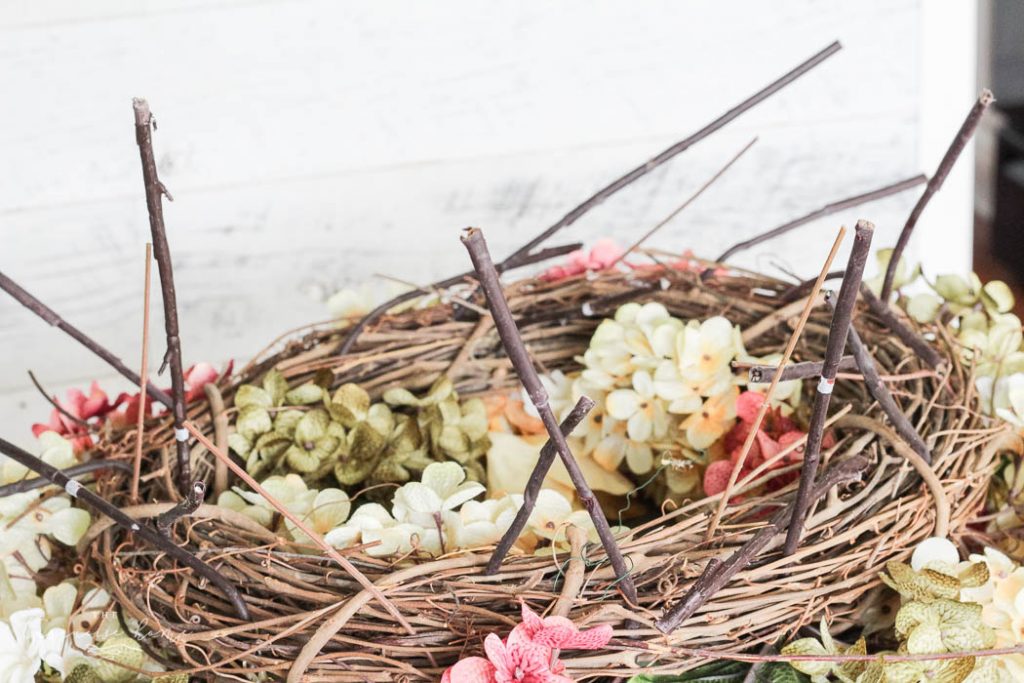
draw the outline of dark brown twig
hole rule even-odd
[[[571,225],[581,217],[614,194],[709,136],[813,69],[843,48],[837,40],[776,80],[752,95],[685,139],[674,144],[643,164],[635,168],[598,191],[568,213],[564,217],[518,249],[510,258],[514,258],[528,253],[560,230]]]
[[[900,409],[880,376],[873,358],[854,327],[851,326],[847,342],[862,375],[868,392],[877,402],[892,424],[898,435],[927,463],[931,463],[931,454],[920,435],[907,417]],[[830,305],[834,305],[834,301],[829,299]]]
[[[570,450],[565,437],[548,403],[548,395],[534,367],[532,359],[523,342],[504,295],[497,271],[491,259],[482,231],[470,227],[463,234],[462,241],[472,260],[479,282],[485,293],[494,323],[505,350],[521,382],[537,410],[570,478],[591,518],[618,579],[623,594],[632,605],[638,604],[636,589],[624,559],[598,502]]]
[[[944,364],[944,360],[935,347],[917,333],[908,325],[901,321],[896,312],[873,293],[865,284],[861,286],[861,295],[871,311],[878,318],[898,337],[914,351],[917,356],[930,366],[937,369]]]
[[[492,554],[485,571],[489,575],[496,573],[510,550],[522,532],[533,510],[544,480],[557,454],[556,444],[549,438],[542,447],[536,464],[524,489],[523,502],[508,530],[503,535]],[[595,404],[589,397],[582,396],[560,425],[560,431],[567,438],[575,428],[587,415]]]
[[[994,100],[992,92],[984,88],[972,107],[942,159],[936,171],[927,184],[922,195],[912,210],[899,236],[890,258],[879,297],[884,302],[888,303],[890,299],[897,267],[914,229],[923,211],[936,192],[940,189],[954,165],[973,135],[985,111]]]
[[[723,263],[728,259],[738,253],[757,245],[775,238],[818,219],[832,215],[836,213],[897,194],[917,186],[927,181],[927,177],[922,174],[864,193],[830,203],[801,217],[731,246],[715,260],[719,263]]]
[[[241,594],[228,580],[215,569],[184,549],[145,525],[130,517],[115,506],[70,478],[66,474],[31,454],[0,438],[0,451],[11,459],[38,474],[49,482],[64,489],[71,497],[110,519],[124,530],[137,536],[147,543],[157,548],[217,586],[229,599],[240,619],[249,621],[249,613]]]
[[[132,467],[123,461],[111,460],[94,460],[60,470],[62,474],[69,479],[74,479],[99,470],[115,469],[130,473]],[[19,480],[0,487],[0,498],[52,485],[48,479],[41,477],[34,477]]]
[[[459,284],[474,276],[473,271],[469,271],[432,283],[424,288],[411,290],[398,295],[374,308],[349,329],[343,342],[339,347],[337,353],[344,354],[349,352],[364,330],[394,307],[434,291]],[[576,242],[542,250],[534,254],[515,259],[508,259],[499,266],[499,272],[527,266],[570,253],[581,248],[583,243]]]
[[[710,561],[701,577],[696,580],[688,593],[655,623],[657,629],[666,634],[670,633],[691,616],[722,588],[726,585],[733,576],[750,564],[782,529],[791,516],[796,503],[795,499],[774,515],[765,526],[724,562],[712,567]],[[813,500],[820,499],[834,486],[856,480],[869,463],[863,456],[854,456],[834,465],[823,474],[821,481],[812,487],[811,496]]]
[[[179,489],[185,498],[192,483],[188,431],[183,427],[186,417],[185,394],[180,337],[172,264],[162,210],[162,198],[167,192],[158,177],[152,142],[152,115],[145,99],[135,98],[133,104],[136,138],[140,154],[154,255],[157,262],[163,301],[167,347],[164,362],[169,365],[174,399],[172,409],[176,443]]]
[[[650,229],[619,256],[608,268],[614,267],[631,253],[637,249],[647,240],[695,201],[710,187],[716,182],[757,142],[758,138],[754,137],[722,167],[703,184],[680,205]]]
[[[34,386],[45,399],[62,415],[74,423],[87,429],[93,429],[93,426],[86,421],[76,416],[71,413],[61,405],[55,395],[51,396],[44,388],[31,369],[28,374]]]
[[[60,329],[104,361],[134,385],[140,385],[140,377],[124,364],[118,357],[73,326],[7,276],[0,271],[0,288],[25,307],[49,324]],[[146,391],[151,398],[170,408],[173,404],[173,398],[149,382]]]
[[[821,374],[823,366],[823,361],[806,361],[787,364],[782,370],[779,381],[787,381],[810,378]],[[748,368],[748,382],[756,384],[771,382],[780,368],[775,365],[753,365]],[[839,362],[838,371],[849,371],[858,368],[854,356],[843,356]]]
[[[206,488],[204,481],[196,480],[188,491],[186,496],[171,509],[157,516],[155,523],[158,532],[169,538],[172,526],[180,518],[194,513],[204,501]]]
[[[817,278],[812,278],[796,284],[781,293],[779,300],[779,306],[782,306],[805,297],[813,288]],[[840,270],[828,272],[823,280],[827,281],[843,278],[846,271]]]
[[[810,505],[811,490],[817,473],[826,417],[841,358],[845,349],[864,268],[869,254],[874,227],[869,221],[860,220],[856,225],[853,245],[846,269],[846,273],[836,300],[825,351],[823,366],[812,409],[797,495],[784,549],[785,556],[792,555],[797,549]]]

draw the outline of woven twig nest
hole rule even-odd
[[[837,625],[848,623],[859,597],[878,584],[877,574],[887,560],[905,559],[911,548],[943,524],[955,537],[982,505],[1004,432],[977,411],[970,378],[942,327],[927,330],[948,365],[936,374],[863,308],[853,323],[872,353],[899,406],[917,428],[932,454],[934,477],[923,478],[906,457],[908,451],[858,379],[839,379],[834,392],[832,413],[848,410],[833,426],[839,442],[825,454],[826,461],[860,453],[871,460],[861,482],[835,490],[812,512],[801,549],[791,558],[781,557],[781,538],[668,637],[655,629],[652,621],[683,594],[709,558],[725,556],[749,538],[765,517],[793,498],[796,484],[730,505],[711,542],[704,539],[718,497],[695,500],[635,527],[619,539],[640,594],[639,610],[626,608],[600,545],[589,545],[581,557],[510,555],[499,575],[483,575],[490,549],[454,553],[432,561],[392,563],[357,553],[346,554],[382,590],[416,630],[410,636],[330,558],[304,553],[241,514],[206,504],[175,528],[176,538],[240,587],[253,618],[242,623],[224,596],[152,549],[133,544],[118,528],[99,521],[79,546],[90,573],[112,593],[125,614],[140,621],[148,648],[175,668],[224,679],[264,671],[273,679],[320,681],[437,680],[443,668],[465,655],[477,653],[486,633],[505,633],[517,622],[522,600],[541,613],[561,600],[571,605],[570,617],[582,624],[612,623],[617,632],[610,648],[600,653],[563,652],[568,674],[580,679],[679,670],[697,664],[690,649],[736,650],[778,640],[826,609]],[[757,356],[782,350],[802,303],[790,304],[787,283],[753,274],[718,275],[705,282],[694,272],[667,268],[549,281],[527,280],[510,285],[505,292],[533,357],[547,369],[574,369],[598,322],[627,301],[659,301],[679,319],[702,319],[721,314],[742,328],[747,349]],[[329,369],[335,386],[355,381],[376,395],[392,385],[423,389],[447,372],[463,395],[508,389],[517,382],[489,320],[466,311],[462,321],[449,304],[438,304],[389,316],[362,334],[353,353],[337,353],[344,331],[334,327],[316,330],[286,343],[281,351],[246,365],[222,391],[229,414],[234,389],[276,367],[294,384]],[[172,427],[167,419],[147,427],[147,451],[165,454],[146,478],[151,500],[170,499]],[[828,332],[829,310],[821,305],[810,316],[794,359],[821,360]],[[221,412],[219,432],[206,401],[191,404],[189,414],[210,438],[223,443],[226,414]],[[132,452],[134,433],[125,432],[100,445],[114,458]],[[213,458],[198,451],[195,475],[213,480]],[[171,506],[163,502],[129,509],[135,517],[153,517]],[[105,490],[105,494],[126,501],[125,491]],[[640,628],[626,629],[630,617],[640,621]]]

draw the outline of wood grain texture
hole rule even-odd
[[[505,253],[610,179],[693,130],[837,37],[847,48],[823,67],[597,210],[567,232],[565,238],[590,240],[607,234],[627,243],[666,214],[756,132],[761,140],[717,185],[651,241],[654,246],[714,254],[735,241],[834,199],[918,173],[918,0],[818,3],[805,0],[670,3],[479,4],[463,0],[433,6],[398,3],[188,1],[125,5],[111,0],[88,5],[59,1],[43,11],[25,2],[0,9],[0,267],[40,298],[124,357],[138,357],[143,277],[137,255],[148,233],[131,120],[131,96],[148,97],[159,125],[154,140],[161,177],[176,199],[165,207],[188,363],[245,358],[285,328],[325,317],[324,299],[332,292],[382,271],[420,283],[466,267],[457,232],[468,224],[485,227],[496,256]],[[49,413],[43,399],[30,391],[25,369],[34,368],[54,392],[110,373],[8,299],[0,301],[0,345],[11,352],[0,368],[0,434],[29,443],[28,423]],[[778,262],[806,276],[837,226],[863,215],[878,224],[877,244],[890,244],[914,198],[912,193],[813,225],[739,259],[765,269]],[[111,392],[129,388],[111,379]]]

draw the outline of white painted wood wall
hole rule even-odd
[[[523,3],[458,0],[444,3],[216,0],[49,2],[3,0],[0,4],[0,269],[136,366],[139,355],[143,250],[148,231],[130,104],[131,96],[147,96],[160,124],[155,139],[162,177],[176,199],[166,210],[178,286],[186,360],[244,359],[283,330],[324,317],[327,294],[382,272],[420,283],[467,267],[456,233],[467,224],[482,226],[499,255],[552,222],[593,190],[698,127],[833,40],[841,39],[847,49],[764,105],[587,216],[560,239],[632,238],[664,216],[756,133],[761,141],[724,179],[652,241],[658,246],[714,255],[730,243],[831,201],[933,168],[974,95],[974,3],[925,3],[920,0],[829,0]],[[54,392],[100,377],[113,395],[128,386],[94,358],[5,297],[0,300],[0,434],[28,445],[30,423],[50,412],[25,375],[31,367]],[[743,262],[767,269],[777,263],[804,274],[815,272],[838,223],[866,216],[878,223],[877,244],[890,244],[914,198],[913,193],[816,224],[745,257]],[[962,270],[969,261],[970,179],[967,162],[926,215],[912,249],[931,270]],[[151,357],[158,360],[163,350],[158,298]]]

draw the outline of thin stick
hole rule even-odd
[[[49,324],[63,331],[109,365],[133,384],[140,385],[140,377],[129,368],[114,354],[69,323],[54,311],[0,271],[0,288],[25,307]],[[172,397],[150,383],[145,386],[149,396],[169,408],[173,405]]]
[[[748,383],[760,384],[770,382],[782,367],[779,382],[803,379],[818,376],[822,373],[823,361],[806,361],[795,363],[791,363],[783,367],[763,364],[748,366]],[[852,371],[858,367],[855,358],[848,354],[840,359],[838,371]]]
[[[387,611],[410,635],[414,635],[415,631],[390,600],[356,567],[333,547],[324,541],[323,537],[280,502],[202,433],[189,421],[185,421],[185,427],[197,441],[211,452],[218,460],[222,462],[250,488],[261,495],[269,504],[305,534],[326,554],[337,563],[380,603]]]
[[[76,465],[60,470],[63,475],[69,479],[75,479],[89,473],[102,470],[115,469],[130,473],[132,468],[128,463],[115,460],[96,460]],[[0,498],[52,485],[50,481],[42,477],[32,477],[19,480],[0,487]]]
[[[899,236],[893,251],[885,274],[880,297],[882,301],[888,303],[890,299],[897,267],[914,229],[923,211],[936,192],[940,189],[954,165],[973,135],[985,111],[994,100],[992,92],[984,88],[962,124],[950,146],[944,155],[936,171],[927,184],[922,195],[912,210]]]
[[[933,368],[939,369],[945,362],[935,347],[928,342],[910,327],[901,321],[893,309],[876,296],[865,284],[861,286],[861,295],[873,314],[881,320],[890,330],[913,350],[916,355]]]
[[[462,241],[469,254],[486,297],[495,325],[504,348],[520,380],[530,397],[578,493],[594,524],[595,528],[617,577],[623,594],[631,604],[638,605],[636,589],[624,559],[598,502],[571,452],[564,436],[548,402],[548,395],[535,369],[530,355],[523,342],[504,295],[497,271],[491,259],[482,231],[469,227],[462,235]]]
[[[521,534],[534,508],[544,480],[557,454],[556,444],[549,438],[542,447],[536,464],[524,489],[523,503],[510,526],[498,543],[485,570],[486,575],[496,574],[509,551]],[[560,425],[560,431],[567,438],[575,428],[587,415],[596,403],[588,397],[582,396]]]
[[[167,347],[164,363],[169,365],[174,400],[172,409],[175,432],[178,472],[178,487],[184,498],[192,483],[188,435],[183,425],[186,418],[185,394],[180,337],[172,263],[162,211],[162,197],[168,193],[158,177],[151,133],[152,117],[148,104],[145,99],[135,98],[133,104],[136,138],[140,153],[153,248],[158,267],[163,302]]]
[[[870,249],[875,225],[861,219],[856,225],[853,245],[839,293],[836,299],[827,341],[822,372],[818,384],[810,419],[797,496],[784,548],[784,556],[790,556],[795,552],[799,544],[810,503],[811,489],[817,473],[820,457],[826,417],[841,358],[847,343],[858,292]]]
[[[931,453],[922,438],[908,418],[900,409],[880,376],[873,358],[855,328],[851,326],[847,342],[853,354],[869,393],[877,402],[901,438],[928,464],[932,461]],[[831,299],[830,304],[835,305]]]
[[[194,513],[204,502],[206,487],[203,481],[197,480],[184,498],[169,510],[157,516],[155,523],[158,532],[165,536],[169,537],[173,524],[180,518]]]
[[[803,216],[729,247],[715,260],[719,263],[723,263],[736,254],[747,249],[775,238],[816,220],[852,208],[900,193],[926,182],[928,177],[922,174],[861,194],[832,202]]]
[[[76,416],[71,413],[61,405],[55,395],[49,395],[32,370],[28,370],[28,374],[34,386],[40,393],[53,407],[56,410],[67,419],[80,426],[90,430],[95,429],[88,422]]]
[[[721,518],[727,506],[734,486],[770,405],[770,401],[780,380],[777,373],[771,382],[738,457],[733,467],[728,481],[709,524],[705,537],[705,541],[710,541],[716,531]],[[779,364],[784,367],[789,361],[811,312],[815,307],[821,287],[846,232],[844,226],[840,228],[811,293],[807,298],[799,319],[790,337]]]
[[[210,408],[214,430],[215,442],[219,448],[226,451],[228,447],[229,420],[225,408],[222,393],[215,383],[211,382],[204,385],[204,392],[207,398]],[[228,488],[229,478],[227,467],[219,460],[215,460],[214,481],[214,495],[218,496]]]
[[[725,561],[713,567],[709,561],[703,575],[698,578],[684,597],[655,622],[655,628],[664,633],[670,633],[691,616],[755,558],[782,529],[789,518],[796,503],[795,499],[774,515],[770,521]],[[816,500],[822,497],[834,486],[857,479],[869,463],[863,456],[854,456],[834,465],[825,472],[820,482],[812,488],[812,498]]]
[[[118,508],[72,479],[64,473],[33,455],[0,438],[0,451],[16,462],[34,471],[51,483],[64,489],[69,495],[95,511],[109,518],[124,530],[135,535],[210,581],[228,597],[240,619],[249,622],[249,614],[243,598],[234,585],[215,569],[184,549],[145,525],[141,524],[127,515]]]
[[[608,268],[612,268],[637,249],[648,239],[677,216],[698,198],[712,185],[720,178],[757,142],[758,138],[754,137],[722,167],[680,205],[648,231],[620,255]]]
[[[561,219],[514,252],[510,258],[514,258],[528,253],[560,230],[571,225],[582,216],[614,194],[709,136],[737,118],[748,110],[770,97],[811,70],[842,49],[840,42],[836,41],[831,44],[776,80],[752,95],[685,139],[674,144],[651,159],[630,171],[598,191],[572,210]]]
[[[142,342],[140,370],[140,393],[147,382],[148,366],[149,332],[151,287],[152,243],[147,243],[145,249],[144,284],[144,296]],[[137,435],[130,495],[132,502],[138,502],[139,482],[143,449],[145,419],[148,411],[146,398],[143,393],[140,397],[139,413],[137,420]]]
[[[336,352],[343,355],[351,350],[363,330],[394,307],[429,293],[434,290],[446,288],[463,282],[474,275],[473,271],[468,271],[428,285],[426,289],[414,289],[398,295],[374,308],[349,329],[347,336]],[[582,243],[577,242],[561,246],[548,248],[538,252],[515,259],[510,258],[498,265],[500,272],[531,265],[576,251],[582,247]]]

